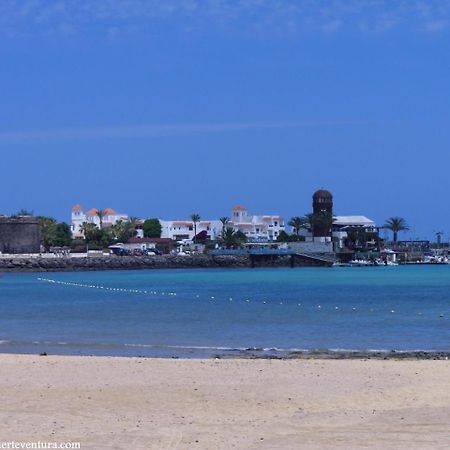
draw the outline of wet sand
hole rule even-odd
[[[59,356],[8,355],[0,355],[0,441],[80,441],[82,449],[212,449],[290,449],[448,449],[450,440],[450,360],[326,360],[322,359],[276,360],[259,359],[193,360]]]

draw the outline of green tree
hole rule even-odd
[[[307,213],[306,215],[305,213],[304,219],[305,221],[304,226],[312,231],[313,227],[314,217],[314,213]]]
[[[87,243],[93,242],[97,239],[98,235],[99,228],[93,223],[89,222],[83,222],[80,227],[80,231],[83,235],[84,239]]]
[[[241,230],[237,230],[235,234],[235,238],[237,242],[238,245],[240,246],[247,241],[247,237]]]
[[[397,242],[399,232],[409,230],[409,227],[405,219],[400,217],[395,216],[390,218],[389,218],[386,222],[384,226],[386,229],[393,231],[393,242]]]
[[[302,228],[303,228],[307,225],[308,221],[308,219],[304,217],[296,216],[292,217],[288,223],[289,226],[293,227],[294,233],[298,236],[301,229]]]
[[[136,229],[135,230],[136,224],[134,220],[130,219],[131,220],[119,220],[110,228],[109,232],[112,240],[117,240],[117,241],[125,243],[131,238],[135,235]]]
[[[230,220],[229,217],[224,216],[224,217],[219,218],[219,219],[222,224],[222,233],[225,229],[225,228],[229,221]]]
[[[160,238],[162,231],[162,227],[160,221],[156,218],[151,218],[153,219],[148,219],[144,221],[143,228],[144,236],[150,238]]]
[[[103,227],[103,218],[105,217],[106,213],[106,211],[104,210],[98,210],[97,209],[96,214],[99,219],[99,228],[102,229]]]
[[[71,245],[72,239],[72,235],[70,227],[67,223],[62,222],[53,225],[50,239],[50,245],[54,247],[67,247]]]
[[[295,235],[290,235],[283,230],[282,230],[277,237],[276,241],[279,242],[296,242],[305,241],[305,237],[293,234]]]
[[[224,246],[228,249],[230,248],[239,246],[246,241],[246,236],[240,230],[236,231],[231,227],[226,227],[222,232],[220,240],[223,246]]]
[[[84,237],[87,247],[94,248],[104,248],[111,244],[113,240],[113,233],[111,230],[101,229],[93,223],[89,222],[85,222],[80,226],[80,230]]]
[[[285,231],[284,230],[280,231],[278,236],[277,237],[277,242],[290,242],[291,238],[290,240],[291,236]]]
[[[191,217],[190,217],[193,223],[194,229],[194,238],[193,240],[195,244],[197,232],[197,224],[201,219],[200,215],[198,214],[192,214]]]
[[[42,245],[45,251],[48,251],[51,245],[52,236],[56,222],[55,218],[43,216],[38,216],[38,227]]]

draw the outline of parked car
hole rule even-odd
[[[150,249],[145,250],[145,254],[151,256],[157,255],[161,255],[162,253],[158,249],[154,248],[150,248]]]
[[[119,256],[127,256],[131,255],[131,251],[125,248],[120,247],[116,247],[114,248],[110,248],[112,254]]]

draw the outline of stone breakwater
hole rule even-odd
[[[201,255],[182,256],[168,255],[160,256],[136,257],[119,257],[115,256],[93,257],[41,258],[37,257],[29,258],[0,258],[0,272],[19,272],[28,271],[32,272],[73,271],[143,269],[164,269],[187,268],[234,268],[265,267],[287,267],[291,264],[290,257],[280,257],[256,261],[252,264],[250,257],[245,255],[240,256],[230,255],[223,256]],[[297,265],[310,265],[307,263],[298,261]]]

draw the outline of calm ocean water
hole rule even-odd
[[[255,348],[261,354],[295,349],[398,350],[435,350],[450,351],[450,266],[401,266],[397,267],[207,270],[154,270],[31,274],[0,274],[0,352],[118,355],[169,356],[195,357],[237,352],[242,349]]]

